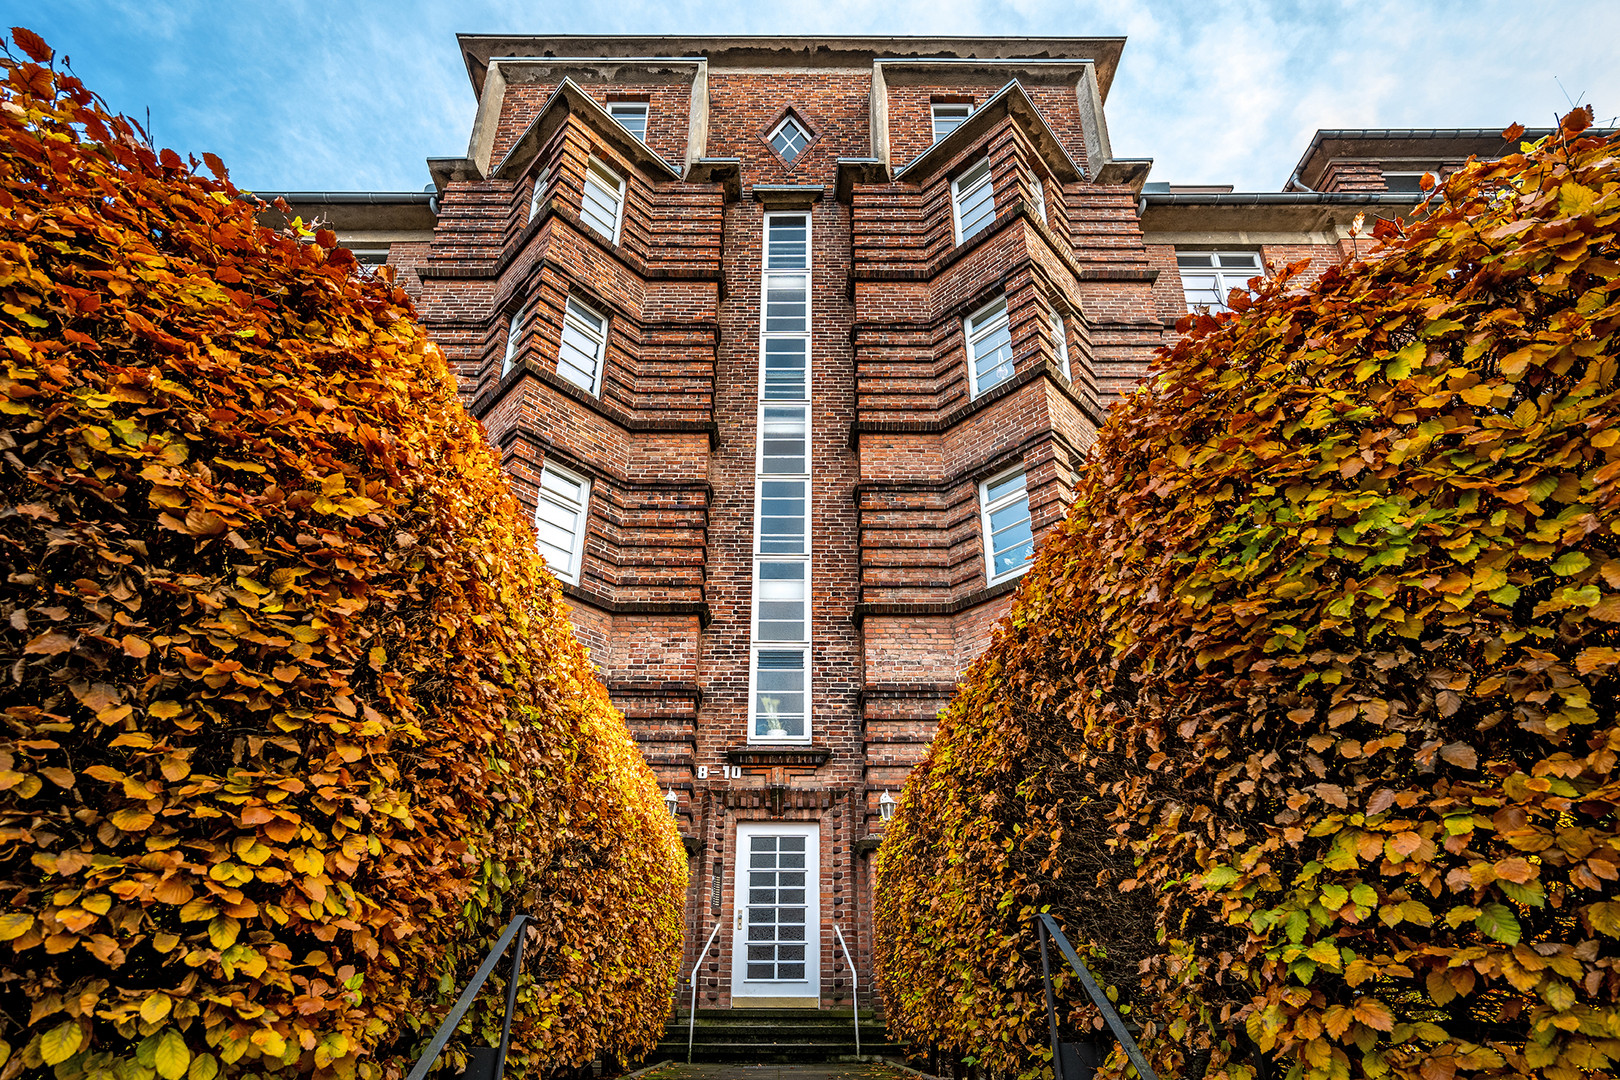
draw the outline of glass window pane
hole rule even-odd
[[[806,386],[805,342],[801,339],[772,339],[765,342],[765,398],[773,400],[801,400],[807,397]]]
[[[1012,475],[1004,477],[989,484],[986,489],[986,501],[993,503],[1012,492],[1024,489],[1026,485],[1026,476],[1022,471]]]
[[[793,116],[788,116],[769,139],[770,144],[784,160],[790,163],[794,161],[808,144],[809,140],[808,133]]]
[[[958,243],[964,242],[991,223],[995,215],[992,179],[988,160],[979,163],[965,173],[954,184],[954,196],[959,232]]]
[[[808,247],[807,215],[789,215],[773,214],[769,220],[766,269],[807,269]]]
[[[781,860],[781,865],[786,868],[804,868],[806,856],[802,853],[785,853],[780,856]]]
[[[645,141],[648,113],[648,105],[643,103],[614,103],[609,106],[610,115],[634,135],[639,141]]]
[[[805,957],[805,946],[801,945],[795,946],[782,945],[777,947],[777,952],[778,956],[781,960],[792,961],[803,961]]]
[[[747,978],[754,980],[770,980],[774,978],[775,966],[771,964],[762,964],[748,963],[747,968]]]
[[[1219,254],[1220,265],[1224,268],[1244,269],[1255,271],[1259,270],[1258,256],[1251,252],[1223,252]]]
[[[763,410],[761,471],[767,473],[781,473],[800,474],[807,472],[806,443],[806,411],[803,407],[795,408],[768,407]]]
[[[777,965],[777,979],[782,980],[801,980],[805,978],[806,965],[802,963],[782,963]]]
[[[786,852],[801,852],[805,850],[805,837],[801,836],[780,837],[780,850]]]
[[[748,912],[748,919],[750,924],[763,926],[773,924],[777,921],[775,909],[767,907],[749,907]]]
[[[766,280],[765,313],[765,329],[767,333],[802,333],[807,331],[807,279],[805,275],[793,274],[773,274]]]
[[[1177,254],[1177,266],[1194,268],[1209,267],[1213,265],[1212,256],[1205,254]]]
[[[805,941],[805,927],[801,925],[785,925],[777,928],[777,939],[783,941]]]
[[[776,946],[771,944],[763,945],[752,945],[748,945],[748,961],[775,961]]]
[[[751,924],[748,929],[748,941],[758,941],[775,942],[777,935],[775,927],[770,925],[755,925]]]

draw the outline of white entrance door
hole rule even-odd
[[[732,998],[808,999],[792,1003],[811,1005],[819,1000],[819,826],[812,823],[739,823],[737,849],[739,857],[733,949]]]

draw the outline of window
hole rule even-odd
[[[1030,188],[1032,205],[1036,215],[1042,222],[1048,222],[1045,198],[1045,185],[1043,180],[1039,175],[1034,174],[1030,175]]]
[[[592,394],[598,394],[607,334],[607,319],[571,296],[567,301],[557,369],[559,375]]]
[[[972,104],[949,104],[935,103],[932,107],[932,127],[933,141],[937,142],[961,125],[972,113],[974,108]]]
[[[1033,553],[1033,540],[1025,472],[1021,468],[984,481],[980,493],[986,566],[987,584],[992,584],[1019,574],[1026,570]]]
[[[963,243],[993,222],[995,214],[991,168],[987,158],[973,166],[952,182],[952,208],[957,244]]]
[[[1384,172],[1383,177],[1386,189],[1391,192],[1422,193],[1421,179],[1426,173],[1421,172]]]
[[[538,213],[546,193],[549,177],[549,172],[548,168],[542,168],[536,175],[529,205],[528,220],[532,222]]]
[[[387,263],[390,248],[389,244],[370,244],[366,245],[350,245],[349,249],[362,269],[369,272]]]
[[[589,481],[547,464],[541,471],[535,522],[539,549],[553,575],[562,580],[577,584],[587,519]]]
[[[753,654],[749,740],[756,742],[803,742],[809,740],[810,554],[808,541],[810,470],[810,413],[808,360],[810,354],[811,218],[808,212],[772,212],[765,216],[763,241],[760,404],[756,486]]]
[[[788,114],[773,131],[767,140],[771,146],[784,161],[790,164],[794,162],[811,140],[810,134],[793,114]]]
[[[977,397],[1013,375],[1014,370],[1007,305],[1005,297],[1001,297],[968,317],[964,324],[968,361],[972,382],[973,397]]]
[[[1069,354],[1065,321],[1060,313],[1054,310],[1051,317],[1051,323],[1055,344],[1056,358],[1060,369],[1065,377],[1072,379],[1069,360]]]
[[[623,205],[624,181],[594,156],[588,162],[582,206],[582,218],[586,224],[613,243],[618,244]]]
[[[628,130],[638,141],[645,142],[649,110],[648,104],[644,102],[612,102],[607,106],[610,116]]]
[[[515,365],[519,343],[523,332],[526,314],[524,309],[520,307],[509,317],[505,350],[501,373],[503,377],[509,373]]]
[[[1245,251],[1222,251],[1218,252],[1177,252],[1177,263],[1189,312],[1205,307],[1217,310],[1225,310],[1228,293],[1235,288],[1245,288],[1248,280],[1263,273],[1258,253]]]

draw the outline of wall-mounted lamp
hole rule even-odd
[[[885,791],[879,801],[880,818],[884,821],[892,819],[897,803],[889,792]]]
[[[678,817],[678,803],[679,801],[677,793],[671,788],[667,792],[664,799],[672,818]]]

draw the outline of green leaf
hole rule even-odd
[[[1421,342],[1414,341],[1397,352],[1386,364],[1384,370],[1386,377],[1392,381],[1398,381],[1409,376],[1414,367],[1420,366],[1427,354],[1427,346]]]
[[[171,1028],[163,1033],[157,1044],[154,1064],[158,1074],[166,1080],[179,1080],[186,1075],[191,1062],[192,1055],[179,1031]]]
[[[83,1032],[77,1021],[70,1020],[62,1023],[44,1034],[41,1041],[40,1049],[45,1066],[55,1066],[66,1061],[78,1052],[83,1042]]]
[[[1551,568],[1554,573],[1560,576],[1569,576],[1585,569],[1591,565],[1591,561],[1585,554],[1578,552],[1567,552],[1552,563]]]
[[[1512,909],[1502,904],[1486,904],[1475,920],[1475,925],[1484,933],[1495,940],[1508,944],[1517,944],[1521,938],[1521,927]]]

